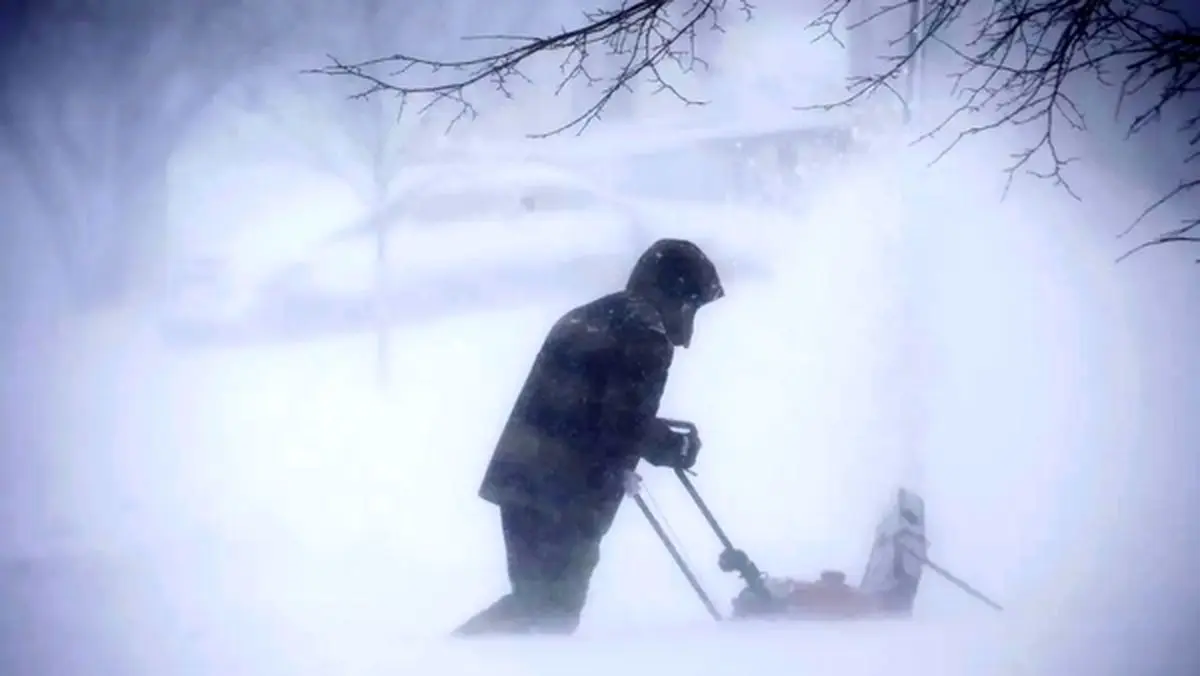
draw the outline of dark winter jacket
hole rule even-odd
[[[499,440],[479,491],[482,498],[497,504],[520,504],[558,513],[592,531],[590,535],[599,538],[608,530],[624,492],[623,476],[638,464],[640,443],[654,427],[674,350],[664,330],[662,319],[653,306],[626,291],[609,295],[570,311],[554,325],[541,348]]]

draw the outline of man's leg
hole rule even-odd
[[[562,518],[560,514],[515,506],[503,506],[500,511],[512,592],[471,619],[456,631],[457,635],[540,632],[553,633],[571,633],[577,628],[586,599],[591,576],[598,561],[599,544],[582,525]]]
[[[530,567],[528,560],[530,556],[528,543],[535,535],[536,522],[529,509],[509,505],[500,507],[501,528],[506,553],[508,574],[513,591],[503,596],[492,604],[469,619],[452,633],[457,636],[470,636],[490,634],[527,633],[532,625],[532,614],[525,596],[517,593],[517,582]]]
[[[537,538],[528,543],[521,570],[513,571],[514,593],[521,597],[530,609],[536,631],[569,634],[577,629],[586,603],[591,579],[599,559],[599,540],[591,535],[585,524],[569,519],[565,519],[559,514],[540,515]]]
[[[528,619],[530,631],[571,634],[578,626],[586,601],[591,578],[599,559],[599,543],[585,524],[556,512],[514,508],[502,512],[509,566],[509,574],[514,596]]]

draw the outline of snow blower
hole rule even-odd
[[[833,570],[822,572],[816,581],[765,575],[744,551],[735,546],[708,507],[684,469],[674,473],[723,547],[717,561],[720,571],[739,575],[746,587],[733,599],[731,619],[763,618],[833,620],[887,618],[902,618],[911,616],[923,570],[927,568],[972,597],[997,611],[1003,608],[991,598],[929,559],[925,528],[924,500],[918,494],[903,488],[899,489],[894,502],[877,526],[871,552],[862,578],[857,586],[847,584],[845,572]],[[635,475],[628,491],[709,614],[717,620],[726,619],[710,598],[662,523],[647,503],[643,488]],[[692,423],[670,420],[669,425],[684,434],[696,435],[696,427]]]

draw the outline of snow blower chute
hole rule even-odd
[[[701,497],[685,470],[676,470],[675,474],[722,545],[717,566],[724,572],[737,573],[746,586],[733,600],[731,619],[763,618],[831,620],[838,619],[901,618],[911,615],[923,571],[927,568],[979,601],[998,611],[1003,610],[999,604],[928,558],[928,542],[925,537],[925,507],[921,496],[903,488],[899,489],[894,502],[877,526],[871,551],[862,579],[857,586],[847,584],[845,572],[825,570],[816,581],[775,577],[762,573],[746,553],[735,546]],[[630,494],[711,616],[718,620],[726,619],[713,602],[646,500],[640,482],[630,484]],[[685,434],[696,435],[695,425],[682,421],[669,421],[672,427]]]

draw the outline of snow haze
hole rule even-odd
[[[0,347],[3,465],[0,481],[0,674],[19,676],[479,674],[489,676],[721,674],[862,676],[1188,674],[1196,669],[1195,630],[1200,624],[1200,534],[1195,526],[1200,365],[1195,268],[1188,255],[1162,250],[1113,264],[1129,243],[1114,237],[1158,190],[1126,166],[1087,166],[1076,175],[1080,202],[1047,182],[1023,181],[1002,201],[1006,155],[1023,139],[999,132],[929,167],[934,147],[881,138],[871,154],[822,175],[822,190],[802,200],[715,207],[695,231],[710,234],[714,254],[754,249],[766,274],[733,277],[724,300],[700,311],[693,348],[677,354],[662,414],[697,422],[704,442],[695,482],[730,535],[769,574],[812,577],[829,568],[861,576],[877,516],[900,485],[925,497],[932,559],[1001,602],[997,614],[926,572],[912,622],[715,625],[638,512],[626,504],[605,543],[581,629],[574,638],[452,641],[445,634],[507,590],[498,514],[475,494],[500,428],[549,325],[569,307],[607,289],[589,282],[533,302],[501,302],[391,329],[388,385],[377,382],[376,336],[363,332],[281,344],[183,349],[163,341],[156,301],[82,313],[64,310],[54,283],[22,284]],[[329,232],[361,219],[370,206],[358,183],[269,150],[234,162],[227,128],[251,122],[227,110],[208,119],[173,165],[172,253],[227,256],[255,272],[309,253]],[[724,605],[738,590],[737,580],[716,570],[717,543],[671,474],[645,468],[646,486],[708,590]],[[478,251],[511,252],[512,233],[479,227],[452,231]],[[428,263],[458,249],[426,230],[401,255]],[[28,254],[11,272],[44,280],[51,256]],[[543,250],[530,243],[527,260],[570,259],[569,243],[557,238]],[[735,105],[741,114],[771,105],[760,82]],[[588,233],[580,247],[615,245],[622,237]],[[633,127],[621,142],[632,149],[646,142]],[[649,223],[651,236],[678,235],[672,226]],[[735,98],[732,76],[716,90]],[[24,235],[30,253],[46,246]]]

